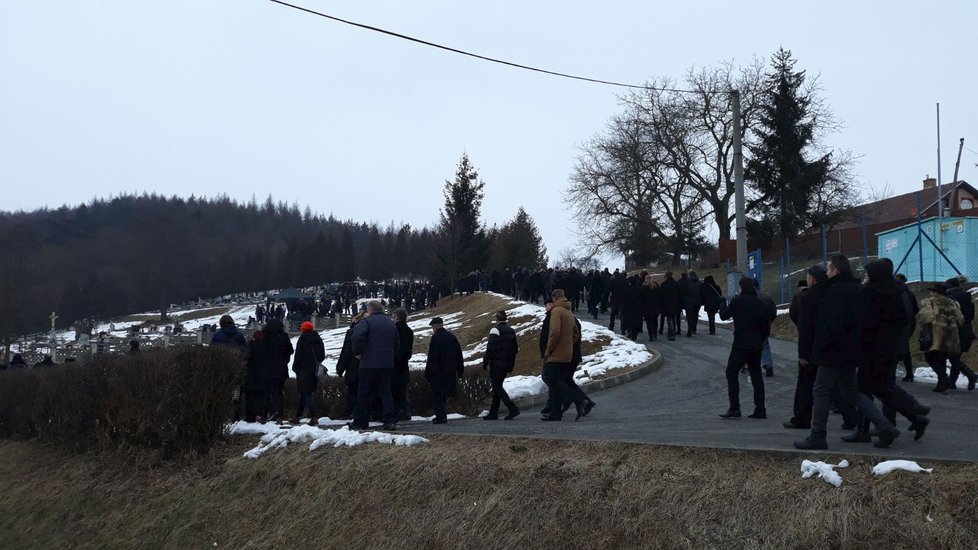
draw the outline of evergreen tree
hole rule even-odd
[[[345,227],[342,234],[339,253],[337,257],[337,272],[340,281],[344,282],[356,280],[357,266],[356,252],[353,241],[353,235],[349,227]]]
[[[771,70],[767,75],[760,115],[759,142],[751,149],[752,157],[746,165],[746,179],[753,182],[758,195],[751,205],[757,212],[763,212],[766,219],[752,224],[756,230],[768,238],[793,236],[817,223],[826,210],[840,205],[825,206],[823,194],[826,186],[840,184],[832,176],[832,154],[828,153],[809,160],[812,150],[818,150],[817,134],[820,122],[813,108],[814,92],[805,88],[806,72],[795,70],[796,60],[791,57],[791,52],[782,48],[773,56]]]
[[[547,251],[534,220],[521,206],[515,217],[504,225],[496,234],[491,249],[492,251],[488,269],[499,271],[524,267],[531,269],[541,269],[546,267],[548,262]]]
[[[389,269],[387,254],[385,253],[383,239],[377,227],[374,226],[369,229],[365,253],[363,259],[363,269],[360,271],[367,280],[380,281],[386,279]]]
[[[440,221],[434,261],[436,268],[435,280],[443,289],[450,288],[459,275],[484,267],[488,256],[486,232],[479,218],[485,185],[472,165],[467,154],[463,154],[458,164],[454,180],[445,182],[444,193],[445,203],[440,212]]]

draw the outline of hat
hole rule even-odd
[[[828,277],[826,268],[821,265],[816,264],[807,269],[806,273],[814,278],[817,282],[822,282],[827,281]]]
[[[439,325],[443,325],[444,323],[442,318],[440,317],[435,317],[430,321],[429,326]]]
[[[306,321],[301,324],[301,332],[305,333],[306,332],[310,332],[315,330],[315,326],[312,322]]]
[[[234,321],[232,317],[228,315],[224,315],[220,318],[219,322],[220,326],[233,325],[234,325]]]
[[[927,290],[935,292],[944,296],[947,292],[947,286],[943,283],[935,283],[935,284],[927,289]]]
[[[953,277],[946,280],[945,284],[947,288],[955,288],[959,286],[960,286],[960,281],[957,277]]]
[[[544,302],[544,305],[551,304],[555,303],[553,302],[555,301],[551,298],[546,298]]]

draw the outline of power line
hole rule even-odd
[[[963,149],[971,153],[978,155],[978,151],[971,150],[971,149],[967,147],[963,147]]]
[[[280,0],[268,0],[274,3],[310,14],[352,26],[398,38],[423,45],[490,62],[517,68],[565,78],[620,87],[679,93],[729,93],[707,90],[693,90],[658,87],[631,84],[573,75],[534,67],[490,57],[439,44],[380,28],[344,19]]]

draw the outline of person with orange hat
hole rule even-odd
[[[317,375],[318,366],[325,358],[325,350],[323,341],[319,333],[315,331],[313,323],[306,321],[301,324],[301,333],[296,346],[292,369],[296,376],[296,385],[299,396],[298,410],[291,420],[292,424],[298,424],[304,410],[308,410],[310,417],[309,425],[316,425],[318,420],[314,395],[318,384]]]

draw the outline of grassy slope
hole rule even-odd
[[[640,445],[446,436],[433,436],[430,444],[406,449],[375,445],[308,452],[307,445],[280,450],[253,462],[238,457],[256,438],[236,439],[204,458],[149,465],[119,455],[63,455],[34,443],[0,442],[0,538],[8,548],[108,547],[251,548],[284,548],[303,543],[325,548],[807,548],[969,548],[978,536],[977,465],[937,463],[934,475],[899,473],[877,479],[868,472],[875,461],[858,457],[843,474],[845,485],[837,489],[819,480],[799,478],[800,456]]]

